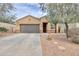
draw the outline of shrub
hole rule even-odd
[[[72,42],[77,43],[79,44],[79,36],[74,36],[70,39],[72,39]]]
[[[68,30],[68,34],[71,38],[73,35],[79,35],[79,28],[73,28]]]
[[[5,28],[3,28],[5,27],[0,27],[0,32],[7,32],[9,30]]]
[[[68,33],[70,37],[72,42],[79,43],[79,28],[74,28],[76,29],[70,29]]]

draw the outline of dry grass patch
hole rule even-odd
[[[64,33],[58,34],[52,33],[51,35],[50,33],[52,40],[47,40],[47,35],[45,34],[41,34],[41,44],[43,52],[43,55],[52,56],[78,56],[79,54],[79,45],[74,43],[69,40],[66,39],[66,35]]]

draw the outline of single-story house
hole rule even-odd
[[[29,15],[24,17],[23,17],[17,20],[16,23],[16,32],[25,33],[42,33],[55,32],[55,27],[53,30],[52,28],[48,18],[45,16],[39,18]],[[60,26],[60,31],[61,33],[65,32],[65,24],[58,24],[57,27],[57,32],[60,32],[58,30]],[[70,25],[69,23],[69,28],[74,28],[75,27],[79,28],[79,23],[71,23]]]
[[[46,33],[50,31],[51,30],[51,26],[48,20],[45,16],[40,18],[35,17],[30,15],[23,17],[17,20],[16,23],[16,32],[27,33]]]

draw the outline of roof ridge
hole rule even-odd
[[[31,15],[28,15],[23,17],[22,17],[15,21],[18,21],[22,19],[30,16],[37,19],[41,19]]]
[[[27,16],[22,17],[15,21],[18,21],[25,18],[30,16],[34,18],[39,19],[39,20],[44,17],[48,17],[46,15],[39,18],[31,15],[27,15]]]

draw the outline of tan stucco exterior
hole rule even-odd
[[[48,33],[51,29],[51,26],[48,20],[50,20],[45,17],[41,17],[40,19],[41,19],[40,23],[41,22],[40,26],[41,24],[40,29],[42,33],[43,31],[43,23],[47,23],[47,31]]]
[[[51,28],[50,23],[49,24],[48,19],[44,18],[46,17],[37,18],[33,16],[28,15],[30,16],[26,16],[22,18],[20,18],[20,19],[16,21],[16,32],[20,32],[20,25],[23,24],[39,24],[40,33],[44,32],[43,31],[43,23],[47,23],[47,32],[49,32]]]

